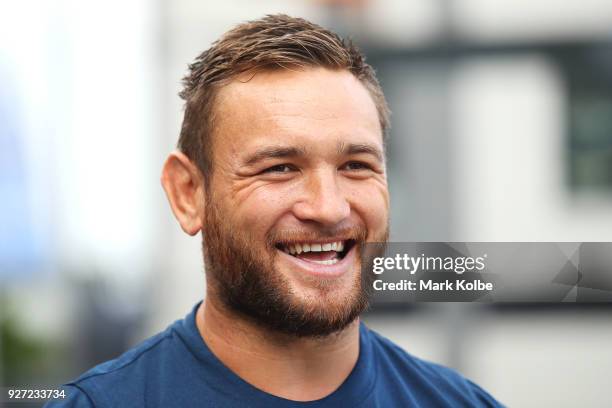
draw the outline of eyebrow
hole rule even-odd
[[[306,155],[306,150],[302,147],[269,146],[260,149],[253,153],[252,155],[248,156],[244,163],[248,166],[251,166],[262,160],[274,158],[278,158],[297,157]]]
[[[371,144],[363,143],[340,143],[338,146],[338,153],[341,155],[368,154],[374,156],[379,162],[384,163],[384,155],[380,148],[375,145]]]

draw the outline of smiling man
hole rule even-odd
[[[450,369],[416,359],[361,323],[358,316],[367,307],[369,276],[361,276],[360,244],[388,240],[389,197],[386,178],[384,139],[388,124],[388,108],[373,71],[356,48],[329,31],[303,20],[277,14],[237,26],[199,56],[191,66],[181,96],[187,101],[178,150],[168,156],[161,179],[173,212],[184,231],[191,235],[202,233],[207,296],[188,316],[115,360],[94,368],[66,386],[69,397],[62,406],[131,407],[313,407],[498,406],[486,392]]]

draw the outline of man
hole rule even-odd
[[[384,97],[373,71],[356,48],[333,33],[304,20],[276,14],[235,27],[195,60],[184,83],[185,114],[177,152],[170,154],[163,168],[162,183],[173,211],[183,230],[192,236],[202,231],[207,297],[187,317],[113,361],[99,365],[65,387],[69,396],[60,406],[132,407],[312,407],[497,406],[496,401],[480,388],[449,369],[416,359],[360,323],[359,314],[367,307],[367,278],[360,273],[360,243],[387,241],[389,204],[383,143],[389,116]]]

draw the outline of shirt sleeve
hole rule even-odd
[[[494,398],[486,391],[476,384],[469,380],[467,380],[472,389],[475,399],[474,403],[479,407],[496,408],[505,408],[505,406]]]
[[[96,408],[89,396],[81,389],[77,386],[71,385],[62,387],[65,391],[66,398],[62,399],[56,399],[50,400],[45,404],[43,408]]]

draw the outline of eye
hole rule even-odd
[[[353,161],[345,164],[340,168],[343,170],[355,171],[366,170],[371,170],[371,166],[366,163],[362,162]]]
[[[281,164],[279,165],[273,166],[262,171],[262,173],[288,173],[294,171],[295,169],[294,167],[287,164]]]

